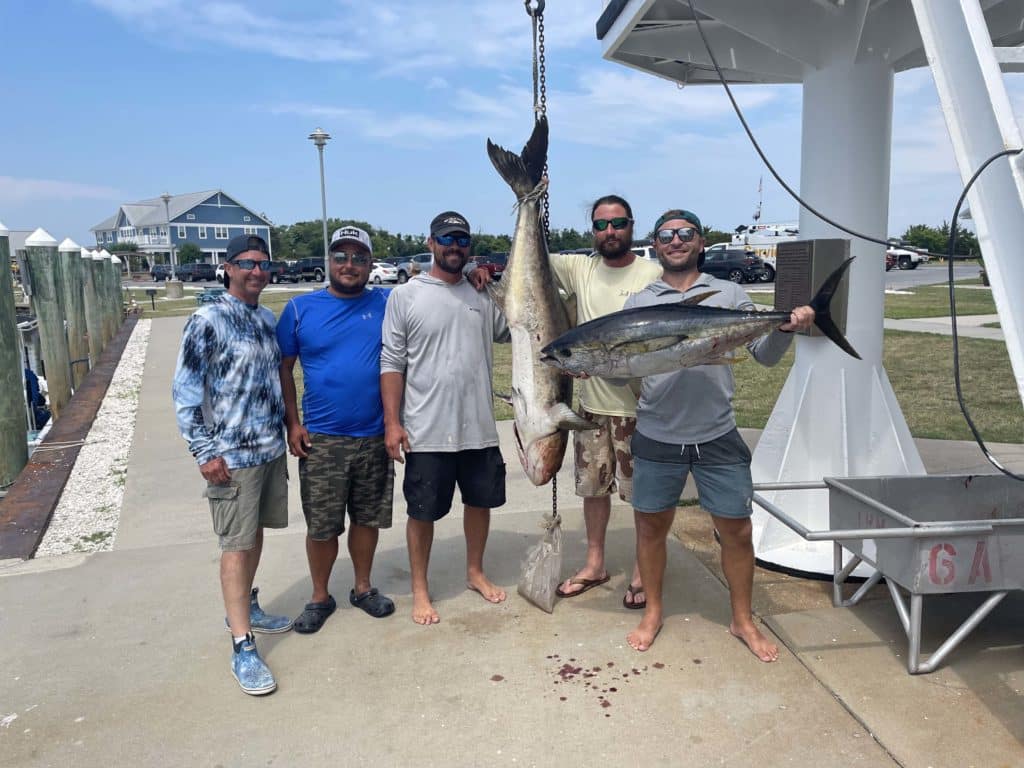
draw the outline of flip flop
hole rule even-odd
[[[311,634],[320,630],[327,619],[336,609],[337,605],[335,599],[329,595],[328,600],[320,603],[312,602],[305,605],[302,614],[296,618],[293,628],[297,633]]]
[[[564,592],[560,586],[556,589],[556,593],[559,597],[568,598],[574,597],[582,594],[597,586],[604,584],[610,580],[610,575],[606,574],[603,578],[593,579],[574,577],[569,580],[570,584],[583,587],[580,590],[571,592]]]
[[[377,588],[371,588],[371,589],[359,595],[355,594],[354,589],[350,591],[350,603],[354,606],[360,608],[370,615],[376,618],[383,618],[393,613],[395,609],[394,602],[387,597],[380,594]]]
[[[635,586],[630,583],[627,587],[627,592],[623,597],[622,603],[625,608],[633,610],[638,610],[646,608],[646,595],[643,602],[636,602],[636,595],[639,593],[644,593],[644,589],[643,585]],[[627,596],[631,596],[632,600],[627,602],[626,598]]]

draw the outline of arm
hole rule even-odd
[[[279,373],[285,408],[285,422],[287,433],[287,441],[291,453],[298,458],[306,458],[308,454],[308,449],[311,445],[308,430],[301,424],[298,413],[296,388],[294,377],[294,367],[297,357],[282,357]]]
[[[386,307],[382,330],[381,372],[380,383],[385,429],[385,444],[389,457],[404,464],[402,453],[411,449],[408,435],[401,423],[401,405],[405,387],[405,372],[407,364],[407,339],[403,320],[403,308],[397,293],[389,297]]]
[[[792,343],[794,332],[808,330],[813,324],[816,315],[812,307],[806,305],[794,308],[791,312],[789,321],[780,325],[777,329],[747,345],[748,349],[756,360],[763,365],[773,366],[779,362]],[[754,309],[754,305],[741,289],[737,289],[743,298],[737,308],[748,310]]]

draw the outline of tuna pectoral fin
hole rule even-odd
[[[815,311],[815,324],[822,332],[838,346],[854,358],[861,359],[859,355],[842,334],[834,323],[830,315],[830,305],[839,282],[852,261],[852,257],[845,261],[827,277],[815,297],[811,300],[810,305]]]
[[[609,349],[617,355],[622,354],[628,356],[643,354],[657,351],[671,347],[687,339],[687,335],[680,335],[676,336],[671,336],[657,337],[644,340],[624,342],[615,345],[611,345]]]
[[[704,300],[720,292],[715,290],[713,291],[707,291],[687,298],[680,303],[683,305],[691,306],[700,304]]]
[[[548,410],[548,414],[550,418],[560,429],[571,430],[585,430],[598,428],[598,425],[591,422],[585,419],[570,408],[567,404],[559,402],[551,406]]]
[[[709,358],[699,363],[702,365],[732,365],[749,359],[747,355],[732,352],[716,357]]]

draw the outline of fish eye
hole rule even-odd
[[[571,353],[571,349],[567,348],[564,348],[560,350],[560,355],[565,358],[571,357],[572,351]]]

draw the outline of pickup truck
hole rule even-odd
[[[301,259],[288,263],[279,276],[279,281],[289,281],[295,283],[301,281],[323,282],[325,277],[323,257],[310,257]]]
[[[215,280],[216,276],[216,268],[213,264],[201,262],[178,264],[175,269],[175,274],[178,280],[185,282],[196,282],[202,280]]]
[[[887,255],[887,261],[890,256],[894,258],[897,268],[901,270],[911,270],[916,269],[919,264],[929,262],[930,258],[927,253],[922,253],[916,250],[900,248],[889,248],[886,253]]]
[[[507,265],[508,252],[496,252],[476,257],[475,262],[477,266],[488,271],[492,280],[499,281]]]

